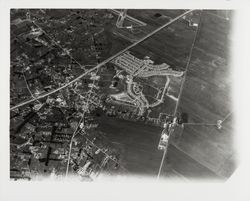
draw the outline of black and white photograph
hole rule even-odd
[[[214,8],[210,7],[198,8],[181,7],[169,8],[167,4],[156,8],[118,7],[63,7],[11,7],[7,10],[9,33],[8,43],[10,48],[5,50],[5,54],[9,56],[7,65],[0,66],[8,72],[4,75],[9,87],[4,88],[8,94],[5,118],[7,133],[3,133],[8,141],[1,142],[7,147],[9,153],[3,153],[7,167],[4,173],[12,185],[52,182],[60,184],[94,185],[105,181],[114,185],[122,181],[151,181],[166,190],[173,184],[211,183],[225,185],[236,172],[241,163],[240,151],[242,147],[238,145],[241,139],[237,133],[238,112],[235,105],[235,72],[242,71],[240,62],[235,66],[234,56],[236,43],[240,54],[240,45],[235,38],[236,33],[242,33],[237,28],[238,10],[233,8]],[[240,90],[248,91],[243,81]],[[82,201],[85,192],[82,187]],[[250,26],[246,19],[245,26]]]
[[[10,106],[10,178],[15,180],[22,179],[30,180],[42,177],[61,177],[73,176],[82,180],[94,180],[103,175],[133,175],[186,180],[210,178],[226,180],[236,168],[236,160],[233,144],[233,114],[231,110],[231,85],[229,59],[231,21],[233,17],[233,10],[185,10],[117,9],[10,9],[11,27]]]

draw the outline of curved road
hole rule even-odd
[[[73,83],[77,81],[89,73],[99,68],[112,60],[116,57],[127,51],[133,47],[137,45],[150,37],[158,32],[176,21],[194,10],[189,10],[187,11],[173,19],[167,23],[158,28],[141,39],[132,44],[126,48],[120,51],[114,55],[105,60],[97,65],[93,68],[85,72],[71,81],[60,87],[56,89],[44,94],[29,100],[16,105],[16,106],[11,107],[10,110],[13,110],[30,103],[40,99],[46,97],[63,89],[67,87]]]

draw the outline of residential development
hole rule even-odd
[[[10,144],[10,180],[36,180],[51,179],[61,180],[71,178],[82,181],[92,181],[105,177],[109,178],[134,177],[141,176],[164,180],[183,180],[207,179],[226,180],[231,176],[236,168],[236,153],[233,140],[233,117],[231,106],[229,53],[230,49],[231,25],[233,12],[228,10],[114,9],[10,9],[10,16]]]

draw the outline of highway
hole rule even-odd
[[[180,101],[180,100],[183,90],[186,79],[188,69],[191,59],[193,51],[197,37],[199,31],[200,23],[199,23],[197,28],[196,29],[195,34],[190,50],[187,63],[186,66],[183,79],[182,80],[180,90],[177,101],[173,116],[177,116],[176,115]],[[161,174],[162,168],[163,165],[165,160],[168,147],[166,147],[164,151],[163,155],[159,169],[157,177],[157,179],[159,179]],[[200,16],[201,18],[201,13]],[[171,134],[170,135],[171,137]]]
[[[126,48],[120,51],[114,55],[110,57],[98,64],[93,68],[85,72],[77,77],[71,81],[60,87],[49,92],[36,97],[29,100],[16,105],[10,108],[10,110],[14,110],[20,107],[28,104],[37,100],[44,98],[61,90],[69,86],[83,77],[89,73],[100,68],[102,66],[114,59],[116,57],[127,51],[133,47],[139,44],[155,34],[176,21],[194,10],[189,10],[180,15],[163,25],[147,35],[141,39],[132,44]]]

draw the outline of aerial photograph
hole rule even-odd
[[[16,9],[10,9],[10,113],[9,128],[10,180],[17,181],[23,180],[34,181],[71,179],[77,181],[93,181],[105,179],[135,178],[185,182],[194,181],[211,181],[226,182],[237,168],[237,151],[235,145],[232,87],[231,53],[233,10],[183,9],[34,9]]]

